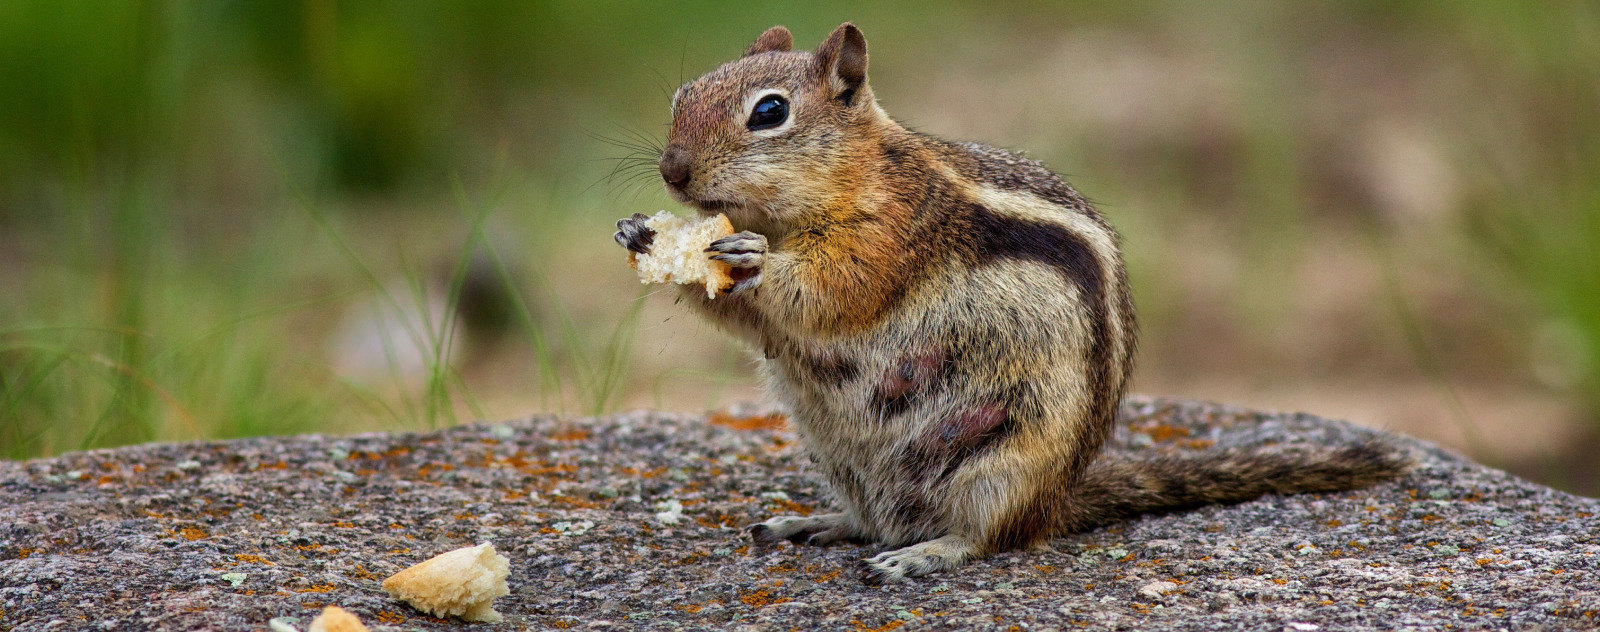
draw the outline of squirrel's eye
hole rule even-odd
[[[761,98],[756,104],[752,110],[747,126],[749,130],[756,131],[774,128],[784,123],[788,116],[788,101],[780,95],[772,94]]]

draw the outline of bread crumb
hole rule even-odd
[[[708,298],[715,298],[718,292],[732,286],[731,265],[710,259],[705,250],[713,241],[734,233],[733,227],[725,215],[720,214],[713,217],[681,218],[663,209],[647,220],[644,224],[656,232],[648,254],[630,253],[630,264],[634,267],[643,283],[705,284]]]
[[[330,605],[325,608],[320,615],[311,622],[308,632],[369,632],[368,628],[353,614],[337,606]]]
[[[382,585],[385,591],[424,612],[441,618],[455,616],[467,621],[500,622],[502,616],[491,608],[493,599],[510,594],[506,579],[509,574],[509,560],[497,553],[491,543],[484,543],[477,546],[459,549],[442,554],[403,570],[385,580]]]

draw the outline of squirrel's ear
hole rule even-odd
[[[793,38],[791,33],[785,26],[773,26],[761,34],[746,50],[742,56],[746,57],[767,52],[788,52],[792,50]]]
[[[855,94],[865,85],[868,60],[866,41],[860,29],[847,21],[835,29],[814,53],[819,74],[833,86],[834,96],[848,105],[852,104]]]

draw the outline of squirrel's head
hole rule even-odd
[[[837,27],[814,52],[792,52],[793,35],[780,25],[762,33],[740,57],[680,87],[673,97],[671,128],[658,167],[671,197],[708,213],[726,212],[738,228],[773,228],[789,224],[794,215],[827,202],[838,193],[839,181],[859,178],[860,163],[849,160],[859,142],[890,119],[875,103],[867,82],[867,48],[863,33],[850,22]]]

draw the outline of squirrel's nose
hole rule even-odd
[[[671,186],[680,189],[684,188],[690,181],[690,164],[691,158],[689,153],[680,147],[673,146],[666,149],[659,159],[659,170],[665,182]]]

